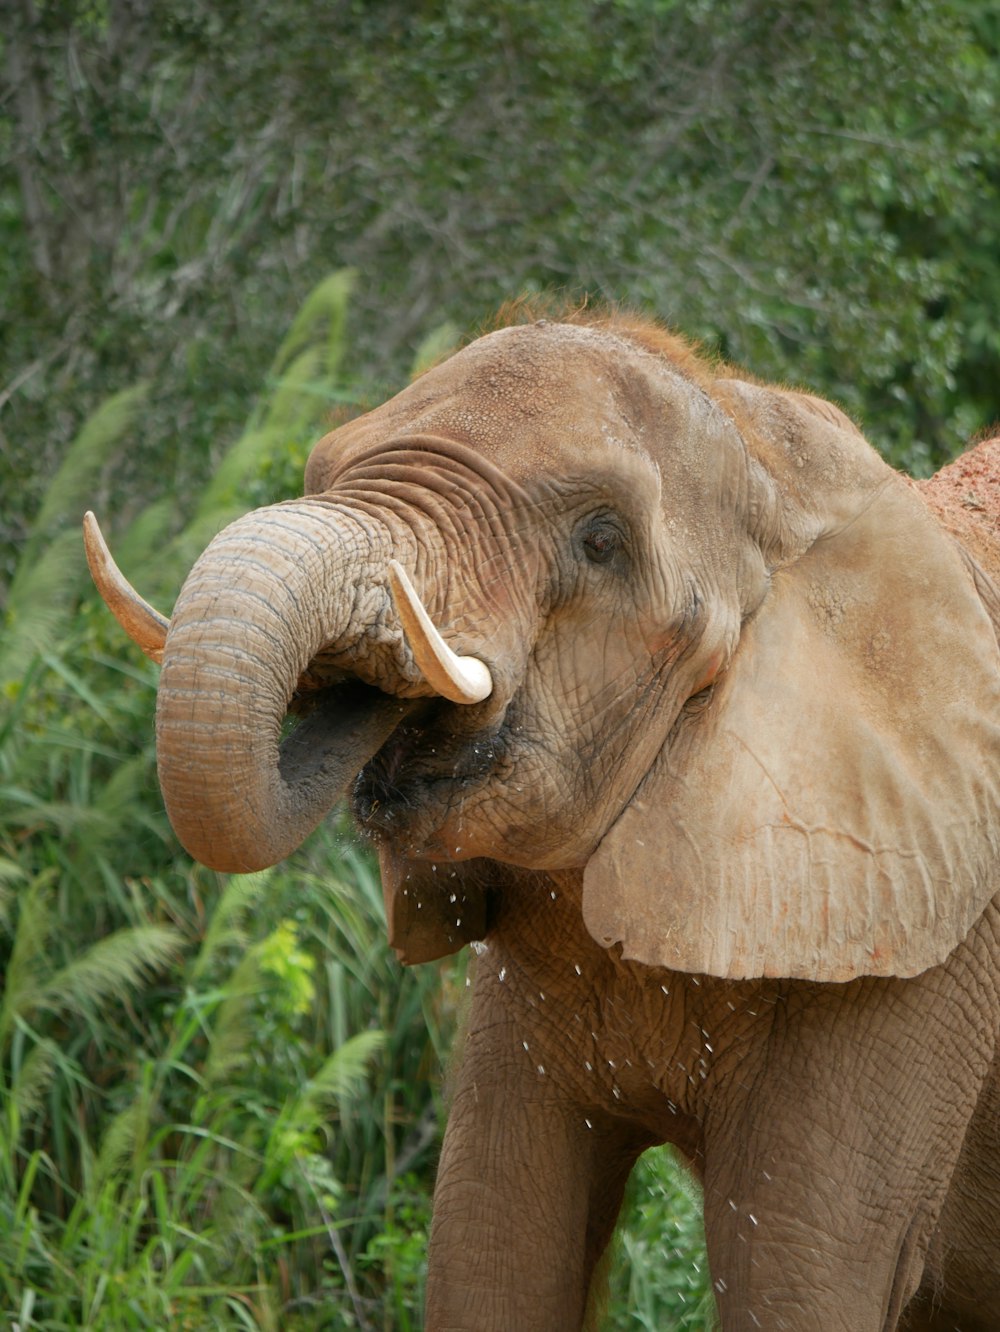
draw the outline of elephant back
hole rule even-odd
[[[928,505],[948,531],[952,533],[999,588],[1000,586],[1000,434],[972,447],[929,479],[914,483]],[[994,622],[1000,630],[997,613],[993,610]]]

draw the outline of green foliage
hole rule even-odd
[[[152,961],[149,940],[128,932],[95,944],[70,967],[57,966],[36,892],[22,902],[7,984],[17,1006],[4,1016],[3,1031],[22,1033],[21,1049],[10,1038],[3,1156],[15,1173],[4,1182],[3,1205],[16,1224],[0,1231],[0,1307],[12,1317],[31,1303],[31,1327],[132,1326],[228,1326],[235,1299],[242,1303],[247,1327],[350,1326],[356,1312],[375,1303],[353,1283],[352,1257],[372,1244],[372,1227],[389,1195],[382,1166],[374,1180],[359,1178],[358,1165],[377,1162],[340,1153],[336,1168],[328,1151],[338,1127],[368,1097],[374,1060],[381,1064],[387,1038],[370,1025],[333,1048],[303,1030],[304,1020],[323,1024],[324,1003],[302,1012],[300,975],[313,973],[336,925],[308,912],[309,955],[293,944],[287,918],[268,930],[275,913],[301,899],[300,885],[291,873],[230,882],[218,905],[222,927],[185,940],[185,962],[156,1007],[151,1037],[110,1083],[94,1123],[69,1123],[75,1164],[57,1174],[50,1154],[25,1135],[24,1120],[33,1114],[45,1130],[44,1084],[58,1084],[72,1103],[84,1086],[84,1070],[64,1039],[41,1038],[24,1020],[33,1008],[82,1006],[92,1033],[107,1023],[95,1004],[137,982],[139,968]],[[322,1319],[285,1318],[278,1274],[296,1262],[293,1303],[323,1296]],[[319,1250],[334,1238],[341,1269],[325,1272]],[[409,1071],[383,1065],[377,1076],[391,1098],[391,1082]],[[397,989],[422,984],[418,978],[397,977]],[[369,1024],[381,996],[367,995]],[[338,888],[349,902],[357,892],[344,882]],[[26,982],[26,957],[39,980]],[[375,1199],[361,1191],[382,1184]],[[251,915],[260,939],[251,943]]]
[[[466,329],[519,291],[563,287],[644,306],[764,375],[803,382],[856,412],[892,459],[925,471],[998,416],[1000,260],[992,240],[1000,180],[1000,55],[994,11],[979,0],[881,0],[862,6],[730,0],[466,0],[306,6],[278,3],[102,7],[23,3],[2,35],[13,92],[0,108],[0,135],[10,167],[0,178],[1,409],[6,433],[0,491],[21,501],[0,517],[0,541],[20,543],[77,426],[111,393],[141,381],[151,385],[142,441],[111,479],[111,499],[129,509],[178,490],[187,516],[271,365],[275,334],[332,264],[348,265],[315,300],[333,303],[352,290],[354,334],[347,345],[337,325],[296,370],[298,324],[276,365],[298,406],[311,399],[311,359],[344,356],[340,377],[377,393],[380,381],[397,382],[418,339],[447,321]],[[0,557],[0,587],[12,574],[14,552]]]
[[[401,1233],[398,1209],[426,1208],[439,1109],[431,1088],[457,1019],[462,974],[456,967],[404,972],[387,953],[380,884],[372,865],[339,825],[320,833],[292,864],[264,875],[226,879],[192,868],[168,833],[151,766],[155,668],[127,662],[119,632],[75,580],[61,590],[61,619],[9,691],[0,722],[0,1144],[0,1318],[28,1328],[155,1327],[294,1329],[394,1326],[395,1312],[419,1307],[423,1265],[414,1240],[404,1262],[378,1236]],[[300,489],[285,456],[301,452],[328,403],[344,396],[338,379],[350,276],[335,275],[312,296],[277,356],[267,389],[222,471],[229,478],[176,538],[166,539],[171,516],[159,502],[133,517],[124,545],[137,566],[153,565],[167,588],[191,544],[251,501],[255,488],[281,477],[287,493]],[[109,455],[128,435],[130,396],[96,415],[45,502],[38,525],[58,534]],[[314,393],[300,400],[305,365]]]
[[[260,970],[278,980],[277,998],[284,1015],[290,1017],[302,1015],[309,1011],[315,999],[315,988],[312,978],[315,963],[313,958],[299,947],[295,923],[283,920],[257,951]]]
[[[379,1248],[376,1237],[395,1225],[397,1196],[409,1207],[418,1168],[424,1209],[438,1113],[428,1089],[437,1058],[430,1041],[451,1042],[461,981],[442,982],[435,968],[405,973],[386,955],[378,878],[362,853],[331,828],[282,871],[232,880],[181,868],[176,851],[132,899],[106,904],[109,914],[170,911],[176,925],[129,924],[86,944],[87,911],[56,919],[54,869],[26,886],[17,861],[4,859],[4,879],[20,888],[16,908],[8,914],[4,1001],[0,1011],[0,1312],[30,1328],[231,1326],[235,1307],[253,1328],[372,1326],[380,1308],[415,1306],[415,1248],[393,1276],[394,1255]],[[397,1186],[395,1168],[411,1175]]]
[[[0,689],[7,688],[22,677],[34,657],[51,649],[64,633],[66,621],[76,604],[87,573],[78,532],[82,513],[98,490],[103,472],[115,461],[147,397],[144,386],[123,391],[100,405],[84,424],[48,486],[43,503],[33,523],[7,597],[0,642]]]
[[[623,1220],[616,1235],[617,1257],[612,1270],[610,1312],[605,1332],[641,1328],[656,1332],[668,1326],[676,1332],[704,1332],[714,1326],[714,1298],[705,1254],[700,1190],[669,1148],[657,1148],[643,1155],[629,1183]]]

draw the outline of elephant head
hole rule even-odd
[[[451,948],[489,926],[484,883],[500,882],[498,865],[582,873],[584,922],[597,942],[646,963],[728,977],[913,975],[947,956],[991,897],[996,854],[998,646],[967,561],[930,514],[916,489],[882,462],[844,415],[824,401],[718,373],[662,329],[611,315],[511,326],[476,340],[382,406],[321,439],[308,460],[305,497],[249,513],[215,538],[188,576],[167,630],[93,553],[114,609],[163,666],[157,709],[158,765],[167,808],[179,837],[195,858],[224,871],[254,870],[289,854],[346,789],[357,821],[379,844],[396,945],[410,961]],[[442,925],[415,942],[411,893]]]

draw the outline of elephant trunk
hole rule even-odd
[[[295,849],[410,710],[413,698],[433,692],[418,672],[391,608],[384,569],[393,549],[392,533],[379,521],[321,501],[300,500],[255,511],[224,529],[195,564],[180,594],[166,639],[157,707],[158,771],[168,814],[180,840],[195,859],[221,871],[246,872],[272,865]],[[283,721],[303,679],[313,686],[302,722],[282,743]]]

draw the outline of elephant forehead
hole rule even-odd
[[[319,442],[315,462],[327,457],[337,467],[351,456],[406,434],[424,433],[452,438],[473,447],[515,479],[524,480],[539,472],[606,463],[622,452],[655,457],[658,440],[669,439],[675,448],[694,436],[693,424],[715,405],[666,360],[607,330],[545,323],[502,329],[479,339],[429,371],[388,402]]]

